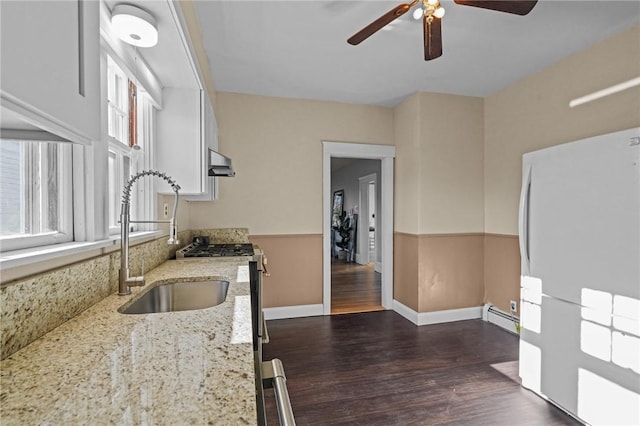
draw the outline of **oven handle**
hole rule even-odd
[[[262,362],[263,381],[266,387],[273,387],[276,400],[280,426],[295,426],[296,424],[291,405],[286,383],[286,378],[282,362],[278,359],[273,359],[270,361],[266,361]]]
[[[267,277],[270,277],[270,273],[268,271],[266,266],[268,260],[264,254],[262,256],[262,262],[261,260],[263,275]]]
[[[262,319],[263,324],[262,333],[262,343],[264,344],[268,344],[270,340],[269,337],[266,321],[264,317],[264,315]]]

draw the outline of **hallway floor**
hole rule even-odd
[[[374,263],[366,265],[360,265],[356,263],[346,263],[342,261],[335,260],[331,265],[331,314],[338,314],[377,311],[385,309],[381,306],[381,274],[374,271]]]

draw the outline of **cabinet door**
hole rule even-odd
[[[201,118],[201,90],[178,88],[163,88],[163,108],[158,114],[158,147],[157,151],[158,169],[170,175],[181,187],[180,195],[200,194],[204,193],[203,150],[202,125]]]
[[[194,201],[214,200],[216,181],[207,175],[208,165],[208,148],[217,149],[217,126],[211,105],[202,90],[178,88],[163,88],[163,108],[158,114],[158,144],[157,153],[158,169],[173,177],[181,188],[180,193],[183,198]],[[166,191],[161,187],[160,192]]]
[[[76,141],[87,143],[100,137],[99,2],[85,0],[70,1],[0,1],[2,58],[1,65],[1,87],[4,103],[9,107],[18,106],[21,112],[28,112],[30,118],[38,117],[47,122],[55,123],[69,132],[62,137],[78,137]]]

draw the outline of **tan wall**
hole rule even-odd
[[[482,232],[484,227],[483,178],[483,98],[431,93],[418,93],[406,99],[394,110],[394,133],[396,149],[394,231],[417,234],[436,233],[457,233]]]
[[[393,298],[401,303],[417,312],[419,308],[418,289],[419,276],[418,271],[419,245],[419,240],[417,235],[395,232],[394,235],[394,293]]]
[[[570,110],[568,100],[640,75],[640,26],[578,53],[483,100],[475,98],[429,93],[414,94],[394,109],[223,93],[219,93],[217,117],[220,125],[220,149],[233,158],[238,177],[220,181],[221,201],[189,204],[189,228],[248,226],[252,234],[284,237],[287,233],[303,239],[321,233],[322,140],[391,144],[396,144],[395,191],[395,279],[394,297],[418,312],[478,305],[485,301],[507,310],[509,300],[518,299],[519,261],[517,242],[517,211],[522,153],[584,137],[640,125],[640,92],[637,88]],[[291,281],[269,296],[270,307],[321,302],[321,269],[317,270],[316,284],[298,294],[289,290],[297,288],[298,273],[286,278]],[[277,258],[286,258],[286,243],[270,249]],[[444,233],[463,234],[449,240],[431,235]],[[313,255],[319,259],[322,255],[319,241]],[[491,233],[482,237],[464,233]]]
[[[263,303],[264,307],[273,307],[312,304],[322,304],[322,234],[317,235],[250,235],[250,241],[260,247],[264,252],[268,260],[267,267],[270,276],[264,277],[263,283],[264,289],[264,296]]]
[[[520,297],[519,291],[520,281],[520,265],[519,242],[517,236],[490,234],[485,234],[484,243],[484,302],[492,304],[506,312],[510,311],[509,300],[519,301]]]
[[[483,304],[484,289],[483,258],[483,234],[419,235],[419,312],[427,312],[478,306]]]
[[[483,165],[483,100],[479,98],[430,93],[418,93],[408,98],[395,109],[394,115],[396,155],[395,184],[394,298],[417,312],[421,312],[477,306],[482,304],[484,290],[483,283]],[[450,235],[433,237],[437,234],[454,233]],[[467,235],[470,231],[481,234]]]
[[[420,200],[419,234],[482,232],[484,227],[483,178],[483,98],[431,93],[420,93],[420,192],[413,195]]]
[[[485,99],[484,177],[485,233],[517,235],[517,212],[521,179],[521,157],[527,152],[587,137],[640,126],[640,88],[635,88],[574,108],[567,106],[570,100],[630,79],[640,75],[640,24],[631,29],[575,54],[540,72],[528,77]],[[490,238],[485,248],[485,299],[504,309],[510,299],[517,298],[519,281],[514,278],[516,269],[519,276],[519,260],[517,241],[501,241]]]
[[[416,195],[420,193],[420,158],[418,154],[420,150],[420,94],[415,94],[408,98],[394,109],[394,140],[396,148],[396,155],[394,173],[394,230],[397,232],[419,234],[420,202],[420,197]]]
[[[483,304],[484,296],[484,237],[483,233],[465,234],[449,234],[417,235],[395,232],[394,237],[394,298],[403,304],[417,312],[426,312],[479,306]]]
[[[193,204],[179,197],[178,208],[176,215],[177,219],[176,223],[179,232],[191,229],[189,225],[189,208]],[[166,220],[164,217],[163,207],[164,203],[168,203],[169,213],[169,218],[173,215],[174,194],[157,194],[157,216],[158,220]],[[158,224],[158,229],[164,232],[168,235],[169,229],[169,223],[164,224]],[[185,245],[191,241],[181,241],[181,246]]]
[[[265,307],[271,307],[322,303],[322,140],[377,144],[393,144],[393,109],[328,102],[275,98],[219,92],[217,118],[219,126],[220,151],[231,157],[237,174],[233,179],[219,179],[220,197],[218,201],[189,203],[189,224],[192,229],[207,228],[248,227],[254,241],[267,252],[271,277],[265,279]]]
[[[226,93],[217,93],[220,151],[231,157],[237,174],[233,179],[220,179],[219,185],[221,197],[218,201],[192,203],[190,207],[190,228],[248,227],[252,235],[304,234],[322,234],[322,140],[377,144],[393,144],[393,110],[389,108],[316,101],[288,99]]]
[[[640,126],[640,86],[575,108],[567,106],[570,100],[636,77],[640,76],[640,24],[631,29],[580,52],[485,99],[485,232],[517,235],[517,211],[521,179],[521,162],[523,153],[562,143]]]

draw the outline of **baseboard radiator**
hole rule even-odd
[[[496,325],[512,333],[518,334],[519,318],[514,316],[499,309],[493,305],[489,304],[484,304],[482,311],[482,319],[486,321]]]

